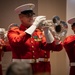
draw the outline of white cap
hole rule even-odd
[[[15,27],[19,27],[18,24],[14,23],[12,23],[8,26],[8,30],[12,29],[10,28],[17,26]]]
[[[68,20],[68,23],[71,24],[75,23],[75,18],[72,18]]]
[[[18,15],[19,14],[24,11],[27,10],[34,10],[32,9],[36,6],[34,4],[30,3],[26,4],[20,6],[15,9],[15,11]]]
[[[5,32],[5,28],[0,28],[0,34],[4,34]]]

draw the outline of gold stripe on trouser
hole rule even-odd
[[[44,73],[39,73],[33,75],[51,75],[51,73],[47,72],[42,72]]]

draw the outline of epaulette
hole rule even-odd
[[[15,27],[19,27],[20,26],[16,23],[12,23],[8,26],[8,30],[12,29],[10,28],[17,26]]]

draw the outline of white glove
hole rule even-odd
[[[40,16],[36,17],[36,18],[33,23],[33,25],[28,28],[25,32],[31,35],[32,35],[35,30],[40,24],[41,23],[45,20],[46,20],[46,16]]]
[[[60,44],[61,42],[61,38],[56,35],[55,37],[55,41],[56,45]]]
[[[45,19],[46,21],[46,16],[37,16],[34,21],[33,24],[33,26],[34,24],[37,28],[41,22],[42,23]]]
[[[49,27],[45,27],[43,28],[46,39],[47,44],[48,43],[52,43],[54,40],[54,38],[50,30],[49,31]]]

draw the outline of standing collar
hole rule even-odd
[[[27,29],[27,27],[25,27],[22,23],[20,26],[20,30],[24,30],[23,31]]]
[[[20,26],[20,30],[24,30],[23,31],[27,29],[27,27],[25,27],[22,23]],[[37,29],[35,30],[36,32],[41,31],[40,29]]]

